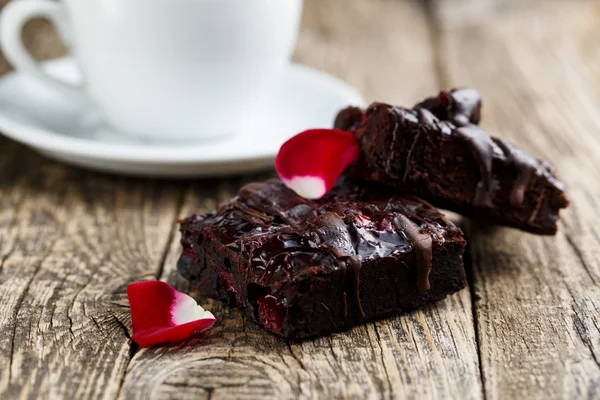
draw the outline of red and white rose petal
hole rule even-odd
[[[359,159],[360,144],[357,138],[353,133],[332,129],[313,129],[301,133],[288,140],[280,149],[276,161],[276,169],[284,184],[301,196],[308,199],[317,199],[323,197],[334,185],[347,166]]]
[[[127,293],[131,310],[133,333],[131,339],[142,347],[149,347],[157,344],[180,341],[190,336],[194,333],[210,328],[216,320],[212,313],[206,311],[191,297],[174,289],[165,282],[157,281],[131,283],[127,289]]]

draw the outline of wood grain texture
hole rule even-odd
[[[179,345],[140,350],[129,341],[130,322],[124,288],[131,281],[160,277],[182,290],[188,289],[175,270],[179,249],[175,220],[198,210],[208,210],[237,191],[245,181],[266,178],[262,174],[238,179],[172,183],[125,179],[68,168],[49,161],[0,137],[0,398],[121,398],[126,399],[269,398],[389,398],[600,398],[600,374],[600,178],[600,5],[594,0],[432,0],[428,2],[437,19],[429,20],[423,2],[406,0],[307,0],[304,25],[295,59],[336,74],[360,89],[367,99],[408,105],[446,85],[473,85],[485,94],[484,127],[554,162],[566,182],[573,205],[563,216],[560,234],[554,238],[541,238],[506,229],[491,230],[468,223],[474,299],[467,290],[428,308],[311,341],[288,344],[245,322],[239,312],[207,299],[200,299],[220,320],[213,330]],[[61,55],[64,50],[45,22],[34,22],[25,38],[38,57]]]
[[[0,258],[0,398],[116,398],[132,347],[128,338],[129,312],[125,295],[126,284],[141,279],[150,279],[158,275],[168,240],[168,233],[175,222],[180,192],[177,185],[160,184],[104,176],[64,167],[44,159],[2,138],[0,144]]]
[[[269,335],[252,324],[247,325],[239,312],[205,299],[199,300],[217,315],[219,322],[211,332],[179,346],[142,350],[136,353],[128,367],[120,398],[201,398],[286,399],[290,398],[353,399],[407,398],[412,399],[441,398],[479,398],[482,394],[469,291],[465,290],[459,294],[419,311],[357,327],[349,331],[301,343],[289,343]],[[418,2],[378,0],[308,0],[306,6],[304,24],[296,59],[307,64],[322,68],[346,79],[370,98],[412,103],[437,90],[433,51],[425,10]],[[181,217],[215,208],[215,200],[230,198],[242,182],[223,183],[213,191],[207,192],[204,186],[195,186],[187,194]],[[185,291],[186,286],[174,269],[180,253],[179,238],[176,234],[165,267],[162,279]]]
[[[455,20],[457,14],[451,11],[454,1],[440,0],[438,11],[442,59],[450,85],[473,85],[482,91],[484,98],[484,127],[553,162],[567,186],[572,205],[564,214],[559,234],[553,238],[537,237],[506,229],[488,230],[473,224],[468,230],[472,251],[476,316],[485,394],[488,399],[520,398],[600,398],[600,214],[598,203],[600,196],[600,86],[599,66],[600,8],[599,2],[576,1],[539,2],[535,8],[512,2],[502,2],[505,11],[466,23]]]

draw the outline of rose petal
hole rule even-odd
[[[131,283],[128,287],[127,292],[131,310],[133,332],[132,339],[142,347],[146,347],[161,343],[183,340],[197,331],[206,329],[213,325],[216,318],[209,312],[200,307],[194,299],[187,295],[177,291],[165,282],[157,281]]]
[[[340,130],[330,129],[315,129],[303,132],[288,140],[281,148],[276,160],[276,169],[284,184],[301,196],[310,199],[322,198],[334,185],[347,166],[358,159],[360,152],[360,145],[356,136],[352,133]]]

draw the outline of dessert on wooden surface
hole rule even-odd
[[[272,333],[290,339],[299,339],[326,334],[442,299],[466,286],[462,255],[466,244],[463,233],[430,204],[416,196],[422,196],[440,206],[482,220],[541,234],[556,234],[559,211],[569,205],[564,189],[549,164],[501,139],[491,137],[478,126],[481,116],[481,98],[474,89],[455,89],[427,99],[410,109],[375,102],[366,110],[350,107],[340,112],[335,121],[335,129],[315,129],[300,133],[282,146],[276,161],[276,168],[281,179],[245,185],[236,197],[218,207],[218,211],[186,218],[181,225],[183,251],[178,264],[179,271],[199,294],[223,300],[244,310],[248,318]]]
[[[557,178],[554,169],[546,162],[535,157],[504,140],[490,136],[478,126],[481,116],[481,96],[473,89],[456,89],[449,91],[443,91],[436,97],[429,98],[412,108],[404,108],[375,102],[365,111],[352,107],[340,111],[335,122],[335,128],[355,133],[360,141],[361,157],[354,171],[363,179],[383,183],[419,195],[437,206],[488,222],[510,226],[538,234],[555,234],[560,210],[568,206],[563,184]]]
[[[321,200],[307,200],[294,193],[278,180],[250,184],[242,188],[237,196],[213,213],[188,217],[181,225],[183,252],[178,264],[179,271],[199,293],[225,301],[244,309],[247,317],[272,333],[288,338],[297,339],[326,334],[438,300],[465,287],[466,283],[462,255],[466,244],[461,231],[429,204],[415,197],[398,195],[392,192],[343,179]]]

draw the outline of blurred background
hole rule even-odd
[[[568,158],[576,152],[571,141],[545,134],[563,125],[568,126],[571,117],[555,112],[560,103],[596,108],[600,97],[599,80],[600,70],[600,1],[593,0],[306,0],[300,37],[292,60],[338,77],[352,85],[367,102],[380,101],[409,106],[443,88],[454,86],[473,86],[482,93],[484,100],[483,126],[495,134],[513,141],[535,154],[552,160],[557,143],[564,149],[563,157],[553,161],[560,170],[572,168]],[[38,60],[66,56],[67,51],[49,23],[38,19],[28,23],[23,32],[24,42]],[[594,129],[577,129],[572,133],[589,142],[586,136],[597,135]],[[11,70],[0,52],[0,74]],[[530,130],[543,134],[530,135],[523,133]],[[0,0],[2,7],[9,0]]]
[[[593,0],[306,0],[301,37],[297,46],[295,60],[339,76],[359,89],[367,101],[377,100],[395,102],[408,105],[437,88],[450,84],[474,84],[466,80],[459,83],[450,71],[457,47],[461,45],[461,61],[467,62],[468,56],[462,54],[463,49],[473,58],[483,57],[482,62],[489,62],[488,58],[495,54],[497,65],[511,55],[503,54],[511,45],[537,53],[549,53],[553,59],[568,58],[575,61],[591,73],[598,74],[600,62],[598,33],[600,2]],[[67,55],[67,51],[49,23],[39,19],[27,24],[23,34],[26,45],[39,60]],[[0,74],[12,69],[0,53]],[[429,85],[432,75],[440,81]],[[1,8],[11,0],[0,0]],[[411,80],[410,84],[400,85],[402,80]],[[481,49],[487,42],[489,50]],[[543,64],[545,56],[537,59]],[[501,72],[491,69],[492,74]]]

